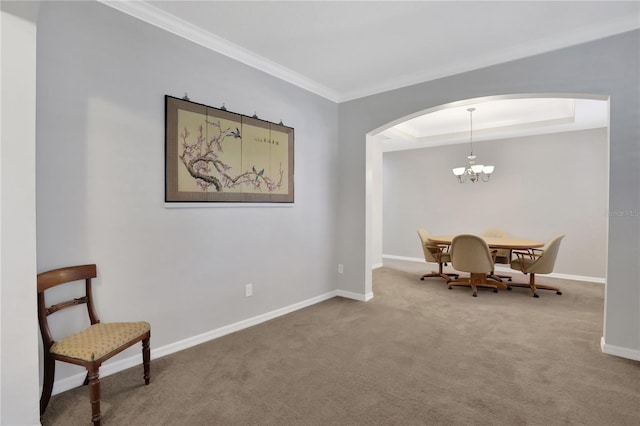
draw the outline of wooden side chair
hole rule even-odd
[[[421,281],[428,277],[440,277],[444,279],[448,282],[453,279],[457,279],[460,275],[453,273],[449,274],[443,272],[443,265],[445,265],[449,262],[451,262],[451,258],[448,249],[449,247],[445,245],[439,245],[432,242],[429,238],[431,235],[426,229],[418,229],[417,232],[420,240],[424,255],[425,261],[438,264],[438,271],[432,271],[432,272],[421,276]]]
[[[43,387],[40,402],[40,414],[44,413],[51,397],[55,373],[55,360],[83,366],[88,370],[84,384],[89,386],[90,400],[92,411],[92,423],[99,426],[101,421],[100,404],[100,391],[99,368],[103,362],[138,342],[142,341],[142,349],[145,385],[150,383],[150,324],[146,322],[133,322],[101,323],[95,311],[91,286],[91,279],[96,277],[96,264],[88,264],[57,269],[37,274],[37,291],[38,317],[44,351],[44,370]],[[91,325],[84,330],[66,337],[58,341],[54,340],[48,325],[48,316],[67,308],[85,303]],[[85,279],[85,289],[84,296],[46,307],[44,292],[52,287]]]

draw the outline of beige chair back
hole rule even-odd
[[[539,274],[547,274],[553,272],[554,267],[561,241],[564,238],[565,234],[560,234],[551,239],[546,245],[543,250],[542,255],[538,258],[523,272]]]
[[[424,253],[425,261],[430,262],[438,263],[438,261],[434,255],[435,252],[436,254],[439,250],[438,246],[429,239],[431,235],[427,230],[423,229],[418,229],[417,231],[421,244]]]
[[[493,271],[494,265],[491,252],[486,242],[480,237],[476,235],[467,234],[464,234],[453,237],[450,253],[452,264],[455,269],[460,271],[474,273],[489,273]]]
[[[510,264],[512,256],[510,249],[497,249],[495,263]],[[509,234],[505,231],[501,229],[497,228],[489,228],[482,231],[479,235],[486,237],[509,237]]]

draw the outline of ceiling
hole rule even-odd
[[[416,113],[415,117],[407,119],[381,132],[383,151],[392,151],[493,140],[607,127],[609,119],[609,101],[599,99],[588,99],[531,97],[521,98],[501,97],[496,99],[466,102],[455,106],[444,106],[434,111]],[[471,113],[468,108],[476,108]]]
[[[640,28],[640,1],[278,1],[128,1],[98,0],[107,5],[336,102],[342,102],[426,81],[573,45]],[[448,138],[468,127],[467,104],[461,113],[450,111],[459,127],[448,133]],[[425,143],[435,135],[427,133],[413,136]],[[401,139],[397,132],[386,137],[394,140]],[[574,109],[578,113],[586,109],[584,105]],[[501,103],[491,107],[497,112]],[[477,113],[480,124],[481,114],[480,106]]]

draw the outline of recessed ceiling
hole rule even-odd
[[[381,133],[384,152],[470,142],[471,138],[475,142],[544,134],[599,128],[608,126],[609,115],[608,110],[609,106],[607,100],[562,98],[520,98],[516,99],[498,99],[456,106],[418,115],[389,128]],[[476,108],[471,114],[468,108]]]
[[[335,101],[340,102],[544,52],[640,28],[640,2],[636,1],[125,1],[99,0],[110,6]]]

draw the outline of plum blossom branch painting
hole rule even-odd
[[[165,95],[165,202],[236,202],[259,203],[293,203],[294,199],[294,129],[281,125]]]

